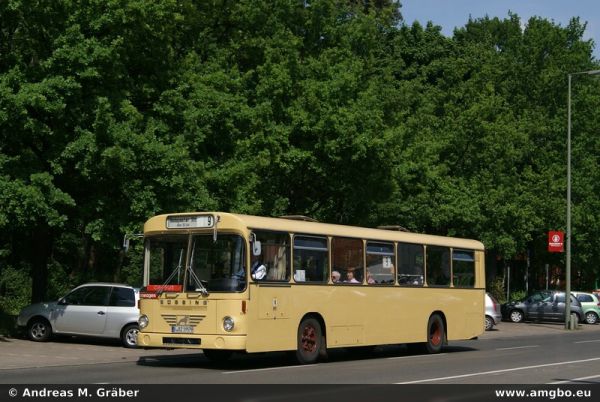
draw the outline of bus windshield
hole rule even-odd
[[[189,236],[185,234],[177,235],[161,235],[147,238],[146,249],[146,257],[149,270],[149,284],[164,285],[164,290],[175,289],[183,289],[188,292],[207,290],[209,292],[242,291],[246,288],[245,259],[245,250],[243,238],[237,235],[220,234],[215,240],[212,233]],[[175,288],[169,285],[182,285]]]

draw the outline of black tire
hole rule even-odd
[[[487,331],[491,330],[494,326],[494,320],[489,316],[485,316],[485,330]]]
[[[137,347],[137,337],[139,332],[139,328],[138,324],[128,324],[122,329],[121,334],[121,341],[124,347],[129,348],[133,348]]]
[[[225,362],[229,360],[233,354],[232,350],[209,349],[203,349],[203,353],[208,360],[214,363],[221,363]]]
[[[515,323],[519,323],[523,321],[524,319],[523,311],[516,309],[515,310],[511,310],[509,313],[509,320]]]
[[[439,315],[435,314],[429,318],[427,326],[427,341],[425,344],[426,351],[430,354],[440,353],[445,342],[446,338],[444,323],[442,319]]]
[[[325,354],[325,341],[320,323],[315,318],[305,318],[300,324],[298,328],[297,341],[296,360],[301,364],[315,364],[321,356]]]
[[[27,330],[27,335],[30,340],[37,342],[44,342],[49,340],[52,336],[52,329],[50,323],[46,319],[42,318],[34,318],[28,323]]]

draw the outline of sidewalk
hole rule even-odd
[[[122,347],[119,342],[94,339],[72,338],[66,337],[43,343],[29,341],[24,339],[0,337],[0,373],[5,369],[46,367],[70,365],[84,365],[89,364],[137,361],[142,357],[163,356],[186,354],[201,354],[200,350],[184,349],[171,350],[155,349],[130,349]]]
[[[515,323],[507,321],[502,321],[490,331],[486,331],[478,338],[483,339],[488,339],[510,337],[516,337],[543,334],[556,334],[583,331],[596,331],[600,337],[600,325],[578,324],[577,329],[569,331],[565,329],[565,324],[562,322],[531,322]]]

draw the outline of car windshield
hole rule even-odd
[[[241,291],[245,289],[246,280],[244,259],[245,253],[244,241],[240,235],[220,234],[215,238],[212,234],[195,235],[189,236],[184,234],[178,235],[165,235],[148,237],[146,243],[146,258],[150,273],[149,278],[150,284],[163,285],[178,285],[186,291]]]

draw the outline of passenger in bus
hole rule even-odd
[[[347,270],[346,274],[346,278],[345,283],[360,283],[355,277],[354,273],[355,269],[356,268],[351,268]]]
[[[335,270],[333,270],[331,275],[333,284],[334,283],[339,283],[341,278],[341,275],[339,271]]]
[[[367,268],[367,283],[370,284],[375,284],[376,282],[376,281],[373,277],[369,270]]]

